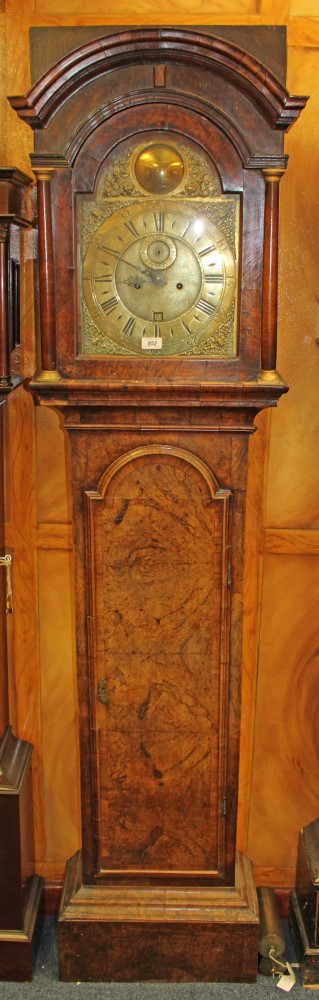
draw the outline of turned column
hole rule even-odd
[[[9,321],[9,247],[10,227],[5,223],[1,223],[0,226],[0,386],[11,386],[10,367]]]
[[[279,217],[279,182],[285,170],[281,169],[267,169],[263,171],[265,179],[265,208],[264,231],[263,260],[262,309],[261,365],[260,380],[265,381],[272,381],[278,378],[276,369],[277,355],[277,311],[278,289],[278,239]]]
[[[38,222],[39,254],[39,288],[42,371],[38,377],[41,380],[55,380],[60,378],[56,368],[56,319],[55,296],[55,284],[51,204],[51,183],[52,169],[35,169],[37,180]]]

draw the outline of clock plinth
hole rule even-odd
[[[60,976],[63,981],[73,981],[77,976],[83,981],[130,981],[205,982],[222,981],[254,982],[256,977],[259,930],[258,908],[250,863],[239,853],[236,858],[235,885],[227,888],[191,887],[134,886],[112,887],[83,885],[81,871],[81,853],[68,862],[58,921]]]

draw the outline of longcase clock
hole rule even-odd
[[[32,164],[37,177],[42,361],[31,387],[42,404],[61,410],[70,444],[73,499],[83,850],[68,862],[59,919],[60,972],[63,979],[124,980],[253,980],[257,972],[258,916],[250,862],[235,850],[240,716],[243,549],[248,440],[258,411],[275,404],[286,388],[276,370],[277,241],[279,181],[286,167],[282,135],[298,116],[306,99],[290,97],[284,86],[284,37],[280,29],[245,29],[246,51],[241,46],[242,32],[209,29],[145,28],[125,30],[106,29],[95,39],[75,34],[75,49],[45,73],[25,98],[11,98],[11,103],[37,134]]]

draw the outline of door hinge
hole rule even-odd
[[[226,816],[227,808],[227,800],[226,795],[224,795],[222,796],[221,805],[221,814],[224,818]]]
[[[227,587],[231,587],[232,581],[232,567],[231,563],[228,563],[227,566]]]
[[[5,609],[7,614],[12,614],[13,610],[12,589],[11,571],[12,561],[12,557],[9,553],[5,555],[0,557],[0,566],[4,567],[6,571],[6,602]]]

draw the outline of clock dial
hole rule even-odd
[[[235,288],[235,266],[233,256],[224,234],[203,211],[199,213],[196,206],[167,201],[147,201],[115,212],[96,232],[84,257],[83,284],[87,305],[95,324],[103,330],[114,343],[139,355],[150,349],[165,355],[176,355],[197,349],[218,326],[229,310],[233,300]]]

